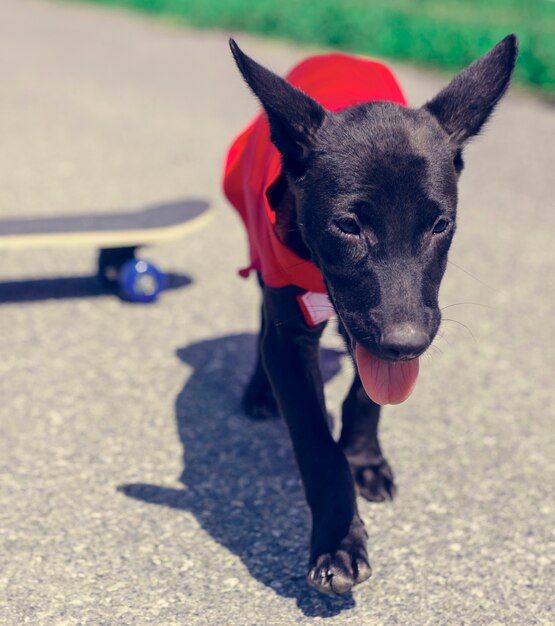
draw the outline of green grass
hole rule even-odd
[[[217,0],[87,0],[97,4],[123,6],[156,15],[168,16],[198,28],[216,28],[233,31],[240,30],[342,49],[359,53],[401,59],[448,69],[457,69],[469,63],[510,32],[514,32],[519,36],[520,52],[516,73],[517,81],[540,89],[549,96],[555,96],[555,0]]]

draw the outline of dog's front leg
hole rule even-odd
[[[264,363],[281,412],[287,422],[312,517],[312,532],[308,582],[319,591],[330,593],[344,593],[370,576],[371,572],[367,557],[367,535],[357,510],[355,492],[349,465],[342,451],[333,439],[327,425],[323,385],[318,359],[319,340],[325,324],[310,328],[305,324],[295,297],[301,291],[294,287],[276,289],[265,287],[264,292],[264,310],[266,326],[261,348]]]
[[[348,459],[359,493],[368,500],[374,502],[380,502],[393,499],[396,491],[392,470],[382,453],[381,447],[378,437],[378,426],[380,415],[380,407],[369,398],[362,385],[358,372],[356,372],[351,388],[343,404],[342,430],[339,444]]]

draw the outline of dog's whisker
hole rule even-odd
[[[449,308],[458,306],[469,305],[477,306],[490,309],[496,309],[493,306],[481,303],[475,302],[459,302],[461,303],[456,303],[450,304],[440,308],[441,312],[442,311]]]
[[[304,259],[300,261],[301,262],[287,265],[288,269],[292,269],[306,264],[310,264],[311,262],[311,261],[307,259]]]
[[[296,314],[285,319],[277,321],[272,322],[276,326],[282,326],[282,325],[294,320],[302,318],[303,316],[302,312],[300,312]]]
[[[335,309],[330,305],[326,304],[311,304],[311,308],[322,310],[331,311],[333,310],[335,313]]]
[[[438,341],[444,341],[447,345],[451,346],[451,343],[447,338],[445,334],[446,333],[438,333],[436,336],[432,345],[435,345],[435,342]]]
[[[443,354],[442,350],[436,345],[432,343],[429,347],[429,349],[432,349],[436,351],[437,353],[442,354]]]
[[[463,323],[457,320],[447,318],[443,318],[443,320],[441,321],[447,322],[451,322],[457,324],[463,328],[469,333],[473,340],[477,343],[476,337],[474,335],[468,326],[467,326]]]
[[[275,326],[281,326],[291,321],[302,318],[303,316],[302,312],[299,313],[284,320],[279,321],[274,323]],[[332,316],[325,321],[333,321],[337,319],[337,317],[336,316]]]
[[[291,321],[298,319],[302,317],[302,312],[298,314],[290,317],[284,320],[279,321],[274,323],[275,326],[281,326]]]
[[[452,265],[466,274],[489,289],[493,290],[491,291],[499,292],[499,289],[493,287],[482,280],[457,264],[450,260],[446,261],[451,265]]]

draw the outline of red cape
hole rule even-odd
[[[267,191],[281,174],[281,156],[270,140],[268,121],[265,114],[260,114],[234,141],[227,155],[223,183],[224,193],[239,213],[247,230],[250,252],[250,265],[239,273],[246,277],[251,270],[260,271],[266,285],[272,287],[297,286],[308,291],[325,293],[326,289],[320,272],[313,263],[302,259],[280,242],[275,231],[275,213],[268,202]],[[286,77],[287,80],[317,101],[328,110],[335,111],[368,101],[385,100],[406,105],[406,101],[394,75],[384,64],[372,60],[338,53],[312,56],[298,64]]]

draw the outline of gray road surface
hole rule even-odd
[[[184,198],[209,198],[218,210],[217,221],[194,237],[148,250],[149,256],[174,273],[177,287],[152,306],[128,305],[101,291],[91,278],[95,252],[87,249],[3,252],[0,270],[0,625],[86,625],[287,626],[293,624],[370,625],[553,625],[554,435],[553,393],[555,316],[553,312],[554,236],[553,176],[555,117],[548,105],[514,89],[483,136],[469,148],[462,186],[459,229],[442,295],[442,305],[476,302],[446,309],[443,337],[424,362],[418,388],[409,403],[384,411],[383,442],[398,479],[399,495],[394,505],[359,504],[369,530],[373,579],[350,597],[332,601],[309,590],[304,583],[309,518],[283,423],[250,424],[237,406],[253,360],[257,302],[256,286],[235,277],[247,254],[240,224],[219,194],[221,160],[229,140],[255,112],[255,103],[234,70],[223,33],[198,33],[124,13],[34,0],[0,0],[0,215],[7,216],[119,211]],[[326,338],[329,406],[335,415],[350,380],[350,367],[338,352],[339,342],[331,329]],[[239,36],[245,49],[278,71],[286,70],[308,50]],[[442,86],[446,77],[394,65],[412,103],[421,104]]]

